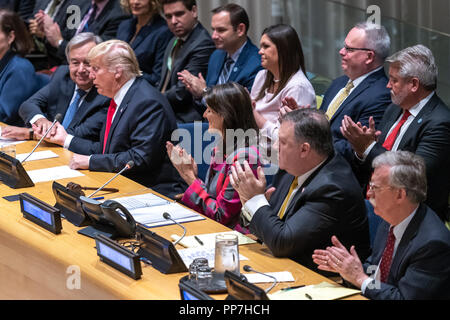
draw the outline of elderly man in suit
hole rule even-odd
[[[98,94],[89,75],[89,65],[87,58],[88,52],[102,40],[91,33],[82,33],[72,39],[67,46],[67,57],[69,65],[60,67],[53,76],[49,84],[38,91],[21,105],[19,109],[19,115],[26,124],[31,124],[36,135],[43,135],[51,125],[56,115],[60,113],[63,117],[62,124],[69,133],[98,142],[100,138],[100,131],[109,103],[109,98]],[[22,139],[33,139],[33,129],[14,127],[5,127],[1,136],[22,140]],[[49,134],[53,136],[57,130],[53,129]]]
[[[191,94],[184,85],[178,78],[178,73],[184,70],[196,75],[201,74],[206,75],[208,67],[208,62],[211,55],[214,50],[214,44],[208,32],[198,20],[197,5],[195,0],[163,0],[162,3],[164,15],[168,25],[174,36],[169,43],[164,54],[159,90],[167,97],[174,111],[177,118],[177,122],[188,123],[197,120],[202,120],[204,110],[195,103]]]
[[[99,93],[111,98],[111,102],[101,130],[100,141],[96,142],[76,136],[68,135],[62,126],[58,125],[56,134],[48,141],[60,144],[68,144],[69,150],[75,153],[70,162],[70,168],[75,169],[88,169],[92,171],[119,172],[130,161],[134,161],[134,167],[124,173],[127,177],[168,196],[173,196],[182,192],[182,186],[177,184],[179,177],[163,150],[166,142],[170,140],[171,134],[177,127],[174,114],[166,98],[143,78],[135,55],[128,43],[120,40],[109,40],[98,45],[90,50],[88,57],[91,69],[90,76]]]
[[[450,297],[450,233],[432,210],[423,203],[426,197],[427,191],[425,164],[422,158],[407,151],[390,151],[382,154],[373,161],[374,172],[371,181],[368,195],[376,213],[384,220],[380,226],[373,247],[372,255],[362,264],[356,248],[352,246],[349,251],[341,244],[337,236],[332,238],[333,245],[325,250],[315,250],[313,258],[321,270],[337,272],[347,281],[361,290],[364,295],[371,299],[443,299],[447,301]]]
[[[391,103],[389,91],[386,87],[388,80],[385,74],[383,64],[389,53],[390,45],[390,37],[383,26],[365,22],[357,24],[346,36],[343,47],[339,52],[342,62],[342,69],[345,75],[335,79],[327,90],[320,108],[329,117],[335,148],[340,153],[348,160],[352,160],[352,149],[350,144],[342,135],[340,131],[341,122],[345,114],[363,125],[367,125],[371,115],[378,125],[386,108]]]
[[[363,126],[347,115],[342,122],[342,133],[350,142],[354,150],[353,159],[356,172],[361,184],[367,184],[372,170],[371,165],[374,158],[385,151],[407,150],[421,156],[425,160],[428,185],[426,204],[438,214],[443,220],[447,219],[450,186],[450,110],[436,94],[438,70],[432,52],[426,47],[422,45],[416,45],[397,52],[386,60],[390,63],[388,88],[390,89],[393,103],[387,109],[377,131],[375,121],[370,118],[369,127]]]
[[[197,100],[197,104],[205,106],[200,101],[204,91],[208,87],[229,82],[235,82],[240,84],[245,87],[250,91],[257,73],[262,69],[261,64],[261,59],[258,53],[259,49],[255,46],[247,36],[249,25],[249,19],[245,9],[236,4],[231,3],[219,7],[213,10],[211,25],[213,31],[212,38],[215,44],[216,48],[209,60],[207,77],[206,81],[201,74],[191,74],[187,69],[178,74],[181,81],[185,84],[187,88]]]
[[[327,118],[322,112],[314,109],[303,109],[288,113],[282,117],[279,133],[279,163],[280,171],[275,175],[271,188],[266,191],[266,181],[261,167],[258,168],[258,178],[254,176],[248,164],[244,163],[244,168],[237,162],[232,169],[231,184],[239,194],[243,207],[243,220],[249,222],[249,230],[266,244],[273,254],[278,257],[288,257],[310,268],[315,268],[311,257],[314,249],[327,246],[332,235],[337,234],[347,246],[355,243],[365,258],[369,253],[369,229],[361,189],[347,161],[339,154],[334,152],[330,128]]]

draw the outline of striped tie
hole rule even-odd
[[[327,108],[326,115],[327,115],[329,120],[331,120],[333,116],[339,108],[342,103],[349,95],[351,90],[354,86],[352,81],[350,81],[345,87],[340,94],[334,101],[332,105]]]
[[[230,75],[231,70],[231,66],[234,62],[234,60],[230,57],[228,57],[224,64],[221,75],[220,75],[218,84],[223,84],[227,83]]]

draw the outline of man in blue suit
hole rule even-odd
[[[212,11],[213,15],[211,25],[213,31],[212,38],[215,44],[216,48],[209,60],[206,80],[199,73],[198,77],[185,70],[179,73],[179,77],[186,87],[197,100],[197,104],[202,102],[200,100],[205,89],[212,86],[229,82],[236,82],[247,88],[250,91],[257,73],[262,69],[261,64],[261,59],[258,53],[258,49],[247,36],[249,25],[249,19],[245,9],[236,4],[231,3],[217,8]]]
[[[390,38],[384,27],[368,23],[360,23],[351,29],[346,38],[343,47],[340,51],[342,66],[345,75],[334,80],[326,92],[320,109],[328,115],[331,127],[335,149],[349,161],[353,158],[352,147],[341,133],[340,127],[345,114],[355,121],[367,126],[370,115],[374,118],[376,125],[380,122],[386,108],[391,103],[390,90],[386,88],[388,82],[383,66],[385,58],[389,55],[390,43]]]
[[[369,195],[375,211],[383,220],[378,229],[371,256],[362,264],[354,246],[347,250],[336,237],[331,238],[334,246],[323,250],[315,250],[313,257],[315,263],[319,265],[319,269],[338,273],[348,282],[361,289],[363,295],[371,299],[393,300],[404,299],[442,299],[447,301],[450,297],[450,232],[435,213],[423,203],[427,194],[427,186],[425,164],[422,158],[407,151],[388,151],[377,157],[373,162],[374,172],[370,184]]]
[[[75,153],[70,162],[70,168],[75,169],[88,169],[92,171],[111,172],[119,172],[130,161],[134,161],[134,166],[123,174],[129,178],[167,196],[171,197],[182,192],[183,188],[178,183],[179,176],[170,162],[165,152],[161,152],[165,146],[166,141],[170,140],[171,134],[177,127],[174,114],[166,98],[143,78],[137,59],[131,47],[126,42],[119,40],[109,40],[98,45],[90,51],[88,57],[91,68],[90,76],[99,93],[112,99],[100,133],[100,141],[93,141],[68,134],[61,125],[57,125],[56,134],[48,141],[60,144],[68,144],[69,150]]]

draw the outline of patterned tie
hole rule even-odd
[[[73,119],[74,116],[78,108],[79,103],[80,99],[87,93],[83,90],[77,88],[75,97],[66,112],[62,125],[65,129],[67,129]]]
[[[354,86],[352,81],[350,81],[345,87],[343,91],[340,94],[334,101],[332,105],[327,108],[326,115],[327,115],[329,120],[331,120],[333,116],[339,108],[342,103],[349,95],[351,90]]]
[[[393,254],[395,241],[395,236],[393,232],[394,227],[391,226],[389,232],[387,241],[385,249],[383,253],[380,265],[380,281],[384,283],[386,283],[389,273],[392,261]]]
[[[108,109],[107,115],[107,119],[105,133],[104,138],[103,155],[105,152],[106,146],[110,129],[111,128],[112,120],[116,110],[117,105],[116,104],[114,100],[115,99],[111,99],[110,105]]]
[[[298,178],[296,177],[294,177],[294,179],[292,183],[284,201],[279,211],[278,215],[280,219],[283,219],[286,210],[289,202],[289,200],[293,192],[298,185]]]
[[[76,32],[76,34],[83,32],[89,32],[89,26],[94,20],[96,15],[97,9],[98,8],[96,4],[94,3],[93,3],[90,8],[88,12],[81,22]]]
[[[178,55],[179,51],[184,43],[184,41],[183,40],[178,38],[174,42],[170,56],[168,57],[167,64],[167,69],[168,69],[165,77],[163,87],[162,85],[161,92],[164,93],[167,89],[167,87],[171,77],[172,73],[172,67]]]
[[[403,115],[401,119],[394,129],[391,132],[384,142],[383,147],[389,151],[391,151],[397,137],[399,133],[401,128],[411,114],[408,110],[406,110]]]
[[[231,66],[234,62],[234,60],[230,57],[228,57],[225,62],[223,67],[221,75],[220,75],[218,84],[223,84],[227,83],[228,80],[230,75],[231,70]]]

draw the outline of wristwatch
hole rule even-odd
[[[30,128],[29,131],[29,140],[34,140],[34,132],[32,128]]]

